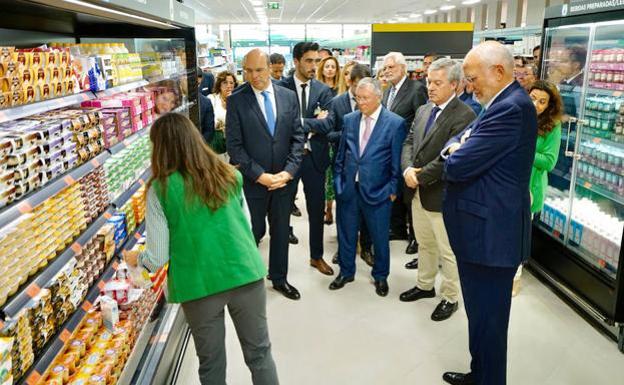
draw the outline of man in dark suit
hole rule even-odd
[[[360,64],[355,64],[351,69],[349,76],[350,86],[347,92],[333,98],[331,104],[331,112],[334,119],[334,130],[327,135],[334,157],[331,161],[333,166],[342,133],[343,120],[344,116],[358,109],[357,103],[355,97],[355,91],[360,80],[367,77],[371,77],[371,73],[367,66]],[[372,242],[364,218],[360,218],[360,256],[368,265],[372,267],[374,262],[372,250]],[[337,257],[339,252],[336,252],[331,262],[338,263]]]
[[[206,96],[202,94],[200,89],[198,89],[198,95],[200,114],[200,131],[206,143],[209,143],[212,138],[215,129],[214,124],[214,110],[211,102]],[[199,66],[197,68],[197,83],[198,85],[202,84],[204,73]]]
[[[287,282],[288,262],[288,237],[294,178],[300,166],[304,139],[296,96],[292,91],[273,84],[270,80],[269,63],[269,55],[255,48],[245,56],[243,64],[247,83],[229,97],[227,102],[226,133],[227,150],[232,164],[237,166],[244,177],[244,191],[251,215],[253,233],[257,243],[266,232],[266,219],[268,214],[270,229],[269,277],[274,288],[289,299],[300,299],[300,292]]]
[[[400,168],[401,149],[406,133],[405,121],[399,116],[389,111],[381,105],[382,90],[379,82],[370,78],[364,78],[359,82],[356,93],[359,110],[344,116],[343,132],[334,168],[334,180],[337,204],[337,216],[340,274],[330,285],[330,291],[342,288],[345,284],[354,280],[355,270],[355,255],[359,220],[364,217],[371,235],[375,254],[375,259],[372,271],[376,293],[385,297],[388,293],[387,277],[389,273],[389,235],[388,231],[391,208],[391,204],[396,198],[401,173]]]
[[[438,55],[436,53],[432,52],[426,52],[423,58],[423,75],[421,79],[419,81],[426,89],[428,85],[428,71],[430,66],[434,61],[438,59]]]
[[[318,53],[319,47],[317,43],[309,42],[301,42],[294,45],[293,52],[295,71],[293,76],[284,79],[278,84],[296,92],[299,101],[302,125],[305,136],[305,140],[302,163],[299,173],[295,177],[295,189],[298,179],[302,179],[306,202],[309,224],[310,265],[325,275],[333,275],[333,270],[323,259],[324,249],[323,245],[325,196],[325,174],[330,162],[327,135],[333,128],[332,118],[328,116],[328,108],[333,96],[330,88],[314,78],[319,57]]]
[[[390,52],[385,56],[383,61],[384,73],[389,83],[389,88],[384,92],[383,103],[388,110],[399,115],[405,119],[407,127],[411,127],[417,109],[427,101],[426,88],[419,81],[407,79],[407,64],[403,55],[398,52]],[[393,204],[390,231],[390,240],[408,240],[408,245],[406,249],[406,254],[416,254],[418,250],[410,217],[409,202],[404,201],[403,190],[404,183],[401,176],[398,193],[398,197]],[[405,266],[411,268],[417,267],[417,260],[415,266]]]
[[[529,254],[529,237],[531,229],[529,182],[535,151],[537,131],[537,114],[529,96],[513,78],[513,57],[506,47],[497,42],[490,41],[481,44],[471,50],[465,58],[463,68],[467,81],[473,84],[475,96],[484,106],[484,112],[461,133],[453,138],[441,153],[446,159],[444,172],[447,186],[443,207],[443,216],[452,248],[456,256],[469,329],[469,345],[472,358],[470,374],[447,372],[442,379],[451,384],[506,385],[507,334],[510,314],[512,283],[518,267]]]
[[[442,58],[432,63],[429,68],[428,79],[429,85],[428,89],[429,103],[418,109],[411,131],[404,144],[402,154],[402,166],[404,178],[409,190],[405,193],[413,196],[411,209],[416,238],[419,245],[419,262],[418,277],[416,286],[400,295],[400,301],[409,302],[425,298],[433,298],[436,294],[434,286],[438,270],[443,274],[440,289],[442,300],[431,315],[431,320],[440,321],[448,319],[458,308],[459,290],[459,280],[456,260],[450,246],[441,211],[444,185],[442,178],[444,162],[439,155],[446,143],[475,119],[475,113],[455,96],[455,90],[462,77],[462,72],[460,64],[448,58]]]
[[[271,67],[270,65],[271,75],[271,79],[276,81],[280,81],[283,77],[283,73],[285,65],[285,60],[284,56],[278,53],[274,53],[270,55],[270,59]]]

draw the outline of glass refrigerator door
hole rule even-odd
[[[539,227],[559,241],[566,242],[567,229],[571,207],[571,199],[570,188],[573,170],[578,121],[581,116],[582,108],[582,94],[584,83],[584,76],[591,29],[590,24],[550,28],[546,29],[545,34],[542,70],[542,78],[556,84],[559,88],[564,106],[560,152],[555,168],[549,175],[549,183],[541,216],[537,223]]]
[[[567,240],[569,246],[575,250],[583,259],[611,280],[615,280],[618,266],[624,223],[624,65],[624,22],[597,24],[590,52],[583,118],[580,128],[574,195],[571,219]]]

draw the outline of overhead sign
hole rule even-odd
[[[569,3],[547,8],[546,15],[547,18],[572,16],[585,14],[605,12],[624,9],[624,0],[573,0]]]
[[[271,10],[279,10],[281,6],[280,2],[267,2],[267,8]]]

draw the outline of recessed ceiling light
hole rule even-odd
[[[406,17],[398,17],[397,20],[400,21],[405,21],[409,19]]]
[[[456,6],[454,5],[444,5],[446,6],[442,6],[441,5],[440,10],[445,11],[446,11],[456,8]]]
[[[411,18],[416,18],[421,17],[421,14],[415,13],[413,13],[408,16]]]
[[[479,3],[482,0],[466,0],[461,3],[464,5],[470,5]]]
[[[424,14],[428,15],[433,14],[434,14],[438,11],[436,10],[428,10],[424,11]]]

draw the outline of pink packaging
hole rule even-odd
[[[83,102],[82,106],[98,107],[103,108],[113,108],[128,107],[131,117],[140,114],[141,110],[141,101],[139,97],[116,96],[109,98],[104,98]]]

